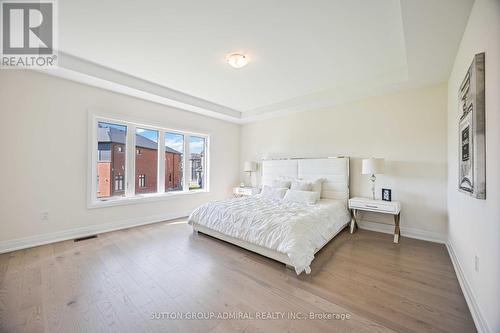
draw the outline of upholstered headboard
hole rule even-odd
[[[349,198],[349,157],[336,157],[334,158],[300,159],[266,160],[262,162],[262,185],[272,185],[273,181],[280,176],[289,177],[312,181],[319,178],[326,179],[323,184],[321,198],[343,200],[346,202]]]

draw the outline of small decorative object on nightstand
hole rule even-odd
[[[392,193],[391,189],[387,189],[383,188],[382,191],[382,200],[385,201],[392,201],[392,196],[391,191]]]
[[[235,197],[250,196],[254,195],[259,193],[259,189],[255,187],[236,187],[234,188],[233,189],[233,194]]]
[[[357,225],[358,211],[368,211],[381,213],[390,214],[394,216],[395,227],[394,234],[394,243],[398,243],[400,236],[400,214],[401,206],[399,202],[393,201],[389,202],[389,201],[374,200],[366,198],[357,197],[349,199],[349,208],[352,212],[352,217],[351,221],[350,232],[353,233]]]

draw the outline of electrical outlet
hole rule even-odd
[[[476,272],[479,272],[479,257],[476,255],[475,254],[474,261],[474,267]]]
[[[48,221],[49,219],[49,212],[47,211],[42,211],[40,214],[40,220],[43,221]]]

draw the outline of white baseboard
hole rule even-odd
[[[475,297],[474,293],[462,269],[462,266],[450,241],[449,240],[445,243],[450,256],[452,262],[460,285],[470,311],[474,321],[478,333],[487,333],[491,332],[486,321],[483,316]]]
[[[401,236],[405,237],[428,241],[439,243],[446,244],[446,237],[444,234],[423,230],[412,228],[405,227],[401,226]],[[363,229],[384,233],[393,234],[394,232],[394,225],[386,224],[371,222],[366,220],[358,221],[358,228]]]
[[[165,214],[146,217],[129,219],[110,223],[72,229],[21,238],[12,240],[0,241],[0,253],[4,253],[47,244],[77,238],[128,228],[143,225],[161,222],[168,220],[184,217],[189,215],[191,211],[187,211],[174,214]]]

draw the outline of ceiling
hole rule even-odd
[[[257,119],[268,116],[329,106],[382,92],[443,82],[447,80],[474,0],[388,0],[242,1],[228,0],[194,1],[150,0],[146,1],[100,0],[66,0],[58,2],[59,20],[59,49],[63,54],[77,56],[79,61],[95,65],[92,70],[82,64],[73,67],[60,60],[60,66],[114,83],[172,100],[178,100],[237,121]],[[225,64],[225,55],[231,52],[243,52],[251,58],[250,64],[241,69],[234,69]],[[129,79],[120,81],[112,72],[126,75]]]

